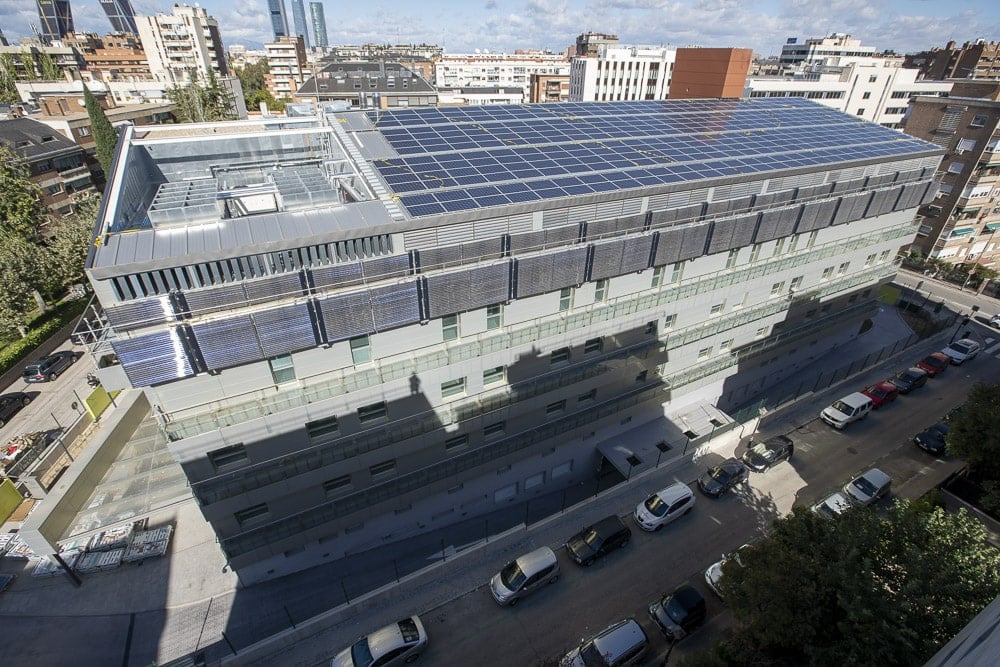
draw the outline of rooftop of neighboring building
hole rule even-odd
[[[78,145],[47,125],[28,118],[12,118],[12,119],[0,121],[0,141],[27,160],[32,161],[63,152],[80,150]]]
[[[436,93],[435,88],[423,78],[402,64],[393,62],[337,62],[328,64],[300,87],[297,92],[299,96],[348,94],[354,95],[360,92],[391,94]]]

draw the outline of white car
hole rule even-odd
[[[872,468],[845,485],[843,490],[853,503],[863,506],[868,506],[874,503],[884,496],[889,493],[892,481],[890,476],[877,468]]]
[[[992,317],[989,322],[989,325],[996,328],[1000,328],[1000,313]]]
[[[412,616],[382,628],[360,639],[350,647],[343,650],[332,660],[331,667],[365,667],[399,665],[415,661],[426,648],[428,638],[423,625],[418,616]]]
[[[680,482],[652,494],[635,508],[634,517],[636,522],[640,528],[646,531],[657,531],[690,511],[695,502],[694,495],[687,485]]]
[[[822,501],[811,508],[814,513],[826,518],[835,518],[852,507],[853,505],[850,499],[843,493],[838,492],[829,496]]]
[[[721,599],[724,597],[719,587],[719,583],[723,575],[722,569],[725,564],[732,562],[741,567],[743,566],[740,556],[740,552],[749,547],[749,544],[744,544],[736,550],[725,556],[719,561],[713,564],[707,568],[704,574],[705,581],[709,588]]]
[[[981,347],[979,343],[970,339],[961,339],[950,344],[945,348],[940,351],[950,357],[952,365],[960,365],[965,361],[974,358],[978,353]]]

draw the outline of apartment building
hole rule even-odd
[[[62,39],[63,45],[79,52],[90,75],[106,81],[121,80],[153,80],[152,73],[140,40],[135,33],[123,33],[101,36],[95,33],[73,33]]]
[[[277,99],[292,99],[298,89],[312,74],[307,58],[305,41],[300,35],[280,37],[274,42],[264,43],[269,70],[265,76],[265,85],[268,91]]]
[[[494,87],[478,88],[474,87],[454,88],[445,88],[437,87],[438,106],[470,106],[504,104],[525,104],[524,90],[519,87],[506,88],[500,87]]]
[[[952,40],[942,49],[938,48],[905,56],[906,67],[917,68],[923,77],[931,79],[966,79],[970,78],[983,79],[1000,79],[1000,42],[996,42],[980,39],[973,42],[966,42],[960,47]]]
[[[753,50],[744,48],[718,48],[683,47],[677,48],[668,98],[673,99],[693,99],[706,98],[735,99],[743,96],[748,74],[753,57]]]
[[[316,103],[342,101],[354,108],[369,109],[384,109],[398,107],[435,106],[438,101],[437,91],[424,79],[400,63],[384,62],[334,62],[325,66],[298,88],[294,98],[299,101],[312,101]]]
[[[915,234],[914,212],[929,196],[942,148],[801,100],[699,100],[351,111],[329,104],[318,115],[212,125],[126,129],[86,270],[110,326],[93,350],[120,363],[99,369],[104,385],[142,387],[231,566],[245,583],[279,576],[378,543],[408,536],[591,479],[602,465],[652,467],[656,442],[630,442],[635,459],[624,462],[613,438],[670,406],[711,399],[723,409],[753,398],[759,385],[745,374],[780,358],[769,372],[777,375],[808,355],[810,346],[834,331],[854,331],[873,310],[876,289],[896,273],[895,255]]]
[[[73,213],[73,203],[80,196],[96,194],[90,171],[85,163],[85,153],[81,147],[55,130],[37,121],[26,118],[14,118],[0,121],[0,141],[24,160],[30,171],[30,180],[40,188],[42,204],[53,214],[61,216]]]
[[[580,35],[576,38],[573,55],[579,57],[596,57],[596,56],[601,45],[617,45],[619,41],[617,35],[589,32]]]
[[[903,57],[882,55],[869,57],[843,56],[826,56],[822,62],[813,61],[793,69],[783,69],[781,75],[769,76],[751,76],[747,78],[745,96],[753,98],[779,98],[792,97],[805,98],[845,113],[892,128],[901,127],[910,100],[918,95],[947,95],[951,89],[952,82],[922,79],[918,70],[903,67]]]
[[[217,21],[203,8],[184,5],[173,5],[171,15],[140,16],[136,17],[141,42],[153,76],[159,80],[175,84],[185,84],[193,80],[206,80],[212,70],[217,76],[229,76],[228,68]]]
[[[551,75],[531,74],[530,81],[529,103],[565,102],[569,100],[569,75]]]
[[[596,56],[576,57],[571,61],[569,101],[573,102],[590,101],[660,100],[668,98],[671,77],[677,52],[674,47],[654,47],[622,46],[611,44],[598,44]]]
[[[435,61],[433,82],[436,87],[451,88],[474,87],[518,87],[523,89],[525,96],[530,95],[530,82],[532,74],[547,75],[564,75],[569,73],[569,62],[564,55],[538,52],[523,52],[514,54],[496,53],[443,55]]]
[[[782,67],[789,67],[793,68],[803,64],[825,61],[829,58],[869,58],[877,55],[877,47],[861,45],[861,41],[843,33],[833,33],[827,37],[806,39],[803,43],[799,43],[798,38],[789,38],[783,46],[779,58],[779,62]]]
[[[938,177],[940,184],[936,198],[920,209],[920,229],[913,245],[926,256],[955,263],[970,263],[1000,270],[1000,177],[1000,82],[985,80],[955,81],[952,95],[945,99],[921,96],[915,99],[904,129],[906,133],[937,144],[947,151],[940,166]]]

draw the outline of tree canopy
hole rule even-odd
[[[105,179],[110,179],[110,174],[117,138],[116,132],[108,119],[104,110],[88,87],[84,83],[84,100],[95,142],[95,151],[97,159],[105,175]]]
[[[883,520],[878,513],[858,507],[831,521],[801,508],[775,523],[769,537],[741,552],[741,565],[728,561],[720,585],[737,624],[732,639],[708,655],[696,656],[689,664],[772,664],[838,666],[846,664],[921,665],[1000,593],[1000,552],[987,544],[983,524],[963,511],[953,514],[900,500]]]
[[[166,95],[176,106],[174,113],[179,122],[204,122],[224,120],[229,120],[234,118],[231,93],[220,85],[214,71],[210,70],[209,75],[204,85],[196,79],[183,86],[174,86],[166,91]]]
[[[963,459],[977,472],[994,479],[1000,479],[1000,384],[992,383],[977,383],[971,390],[961,413],[952,420],[951,429],[947,437],[947,452]]]
[[[0,231],[5,239],[13,237],[30,240],[37,237],[38,231],[45,219],[45,212],[41,203],[41,194],[37,186],[31,181],[29,168],[20,157],[4,144],[0,142]]]

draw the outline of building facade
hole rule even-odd
[[[291,0],[294,31],[295,35],[302,37],[306,50],[310,50],[310,42],[304,5],[304,0]]]
[[[140,39],[153,76],[159,80],[174,84],[185,84],[193,80],[207,80],[210,70],[219,76],[229,76],[228,68],[217,21],[203,8],[184,5],[174,5],[170,15],[141,16],[137,18]]]
[[[752,50],[743,48],[715,48],[683,47],[677,49],[669,93],[669,99],[696,99],[700,98],[735,99],[743,96],[748,73],[753,56]]]
[[[151,70],[137,33],[126,33],[101,36],[94,33],[73,33],[62,40],[64,46],[75,49],[81,54],[87,71],[91,76],[105,81],[126,80],[149,80],[153,79]]]
[[[555,75],[531,74],[530,81],[529,103],[557,102],[565,102],[569,100],[569,75]]]
[[[668,98],[672,73],[677,51],[672,47],[631,47],[600,44],[595,57],[577,57],[572,60],[570,71],[570,84],[569,101],[593,101],[659,100]]]
[[[313,43],[316,48],[325,49],[329,45],[327,28],[325,20],[324,9],[322,2],[310,2],[309,8],[310,10],[310,18],[312,27]]]
[[[973,42],[966,42],[960,47],[952,40],[943,49],[935,48],[931,50],[905,56],[906,67],[918,69],[923,77],[930,79],[966,79],[970,78],[985,79],[1000,79],[1000,42],[996,42],[980,39]]]
[[[532,74],[547,75],[564,75],[569,73],[569,63],[564,56],[544,53],[487,53],[483,54],[463,54],[443,55],[435,62],[433,85],[446,88],[479,87],[521,87],[526,95],[530,94],[530,82]]]
[[[72,12],[69,0],[35,0],[39,19],[39,37],[46,43],[57,40],[74,31]]]
[[[920,96],[915,99],[904,129],[906,133],[937,144],[947,151],[938,174],[940,185],[935,199],[920,209],[920,229],[913,245],[925,256],[956,263],[1000,269],[1000,139],[1000,83],[985,81],[956,81],[952,95],[946,98]]]
[[[780,357],[784,361],[764,371],[779,375],[831,329],[855,330],[873,310],[876,289],[896,273],[896,253],[915,233],[914,211],[930,195],[941,148],[800,100],[682,101],[347,111],[225,125],[225,134],[201,125],[126,131],[86,271],[110,326],[94,351],[113,350],[119,365],[99,369],[105,385],[143,388],[229,561],[245,582],[270,578],[379,543],[489,512],[511,501],[568,488],[588,479],[621,448],[604,445],[668,405],[711,399],[723,407],[754,399],[759,386],[740,378]],[[640,470],[656,461],[654,442],[631,444]]]
[[[525,104],[524,90],[519,87],[506,88],[500,87],[478,88],[471,87],[463,88],[445,88],[437,87],[439,106],[460,106],[506,104]]]
[[[747,78],[745,95],[752,98],[795,97],[805,98],[851,115],[892,128],[901,127],[910,99],[920,95],[947,95],[953,86],[951,82],[922,79],[917,69],[903,68],[903,59],[897,56],[849,57],[828,56],[824,62],[802,65],[793,70],[783,69],[784,74],[776,76],[752,76]]]
[[[268,91],[277,99],[292,99],[298,89],[312,74],[307,60],[305,43],[301,35],[279,38],[274,42],[265,44],[269,70],[265,76],[265,85]]]
[[[273,33],[276,40],[289,35],[289,28],[284,4],[284,0],[268,0],[268,7]]]
[[[130,0],[100,0],[101,5],[112,26],[113,32],[121,34],[126,33],[134,35],[138,35],[138,28],[135,19],[135,12],[131,5]]]
[[[600,46],[605,45],[617,46],[619,41],[616,35],[597,33],[585,33],[578,36],[575,41],[575,46],[573,55],[579,57],[596,57]]]
[[[83,148],[53,129],[44,124],[28,118],[14,118],[0,121],[0,142],[22,158],[30,169],[30,179],[41,191],[42,203],[51,214],[61,216],[73,213],[73,204],[79,197],[97,194]]]
[[[876,47],[862,45],[860,40],[851,38],[849,34],[833,33],[829,36],[821,38],[809,38],[800,44],[797,38],[789,38],[783,46],[779,59],[781,67],[792,68],[812,62],[823,62],[830,58],[869,58],[877,55]]]
[[[398,63],[386,62],[335,62],[325,66],[301,86],[295,94],[295,100],[321,102],[342,101],[354,108],[369,109],[385,109],[397,107],[435,106],[438,102],[437,90],[420,76]]]

